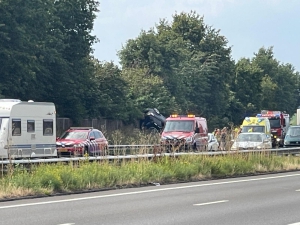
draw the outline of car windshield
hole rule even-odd
[[[265,126],[243,126],[242,131],[243,133],[248,132],[260,132],[264,133],[265,128],[263,127]]]
[[[173,120],[171,121],[167,121],[164,130],[164,132],[180,131],[185,132],[192,132],[194,130],[193,125],[194,125],[194,121],[187,121],[180,120],[182,121]]]
[[[300,136],[300,127],[290,127],[287,133],[287,135],[294,136]]]
[[[281,119],[269,119],[271,128],[280,128],[281,127],[280,120]]]
[[[69,132],[67,131],[59,138],[64,139],[78,139],[83,140],[87,139],[88,135],[88,131],[73,131]]]
[[[237,139],[236,141],[239,142],[262,142],[262,136],[259,134],[255,134],[243,133],[245,134],[240,134]]]

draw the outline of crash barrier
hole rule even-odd
[[[230,154],[243,153],[252,153],[256,152],[275,153],[279,155],[296,155],[300,154],[300,147],[284,148],[267,149],[257,150],[248,150],[226,151],[212,151],[190,152],[180,152],[166,153],[164,152],[160,153],[153,152],[155,153],[135,154],[128,154],[127,151],[133,151],[132,149],[138,150],[140,153],[140,149],[152,149],[152,151],[155,151],[155,147],[157,147],[160,145],[109,145],[109,151],[114,153],[116,155],[97,156],[78,157],[52,158],[46,158],[44,159],[36,158],[9,160],[4,160],[0,161],[0,167],[9,164],[22,164],[45,163],[72,162],[76,162],[86,160],[92,161],[107,160],[135,159],[144,158],[152,158],[162,156],[170,156],[193,155],[202,155],[213,156]],[[117,155],[116,156],[117,152],[123,152],[124,154]]]

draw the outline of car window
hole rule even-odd
[[[102,132],[100,130],[99,132],[100,138],[104,138],[104,136]]]
[[[96,138],[94,130],[93,132],[92,130],[89,134],[89,138],[93,137]]]
[[[61,137],[61,139],[79,139],[83,140],[87,139],[88,133],[87,131],[68,131],[64,133]]]
[[[94,134],[95,139],[97,139],[101,138],[100,132],[99,131],[95,131],[93,132]]]

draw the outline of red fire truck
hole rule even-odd
[[[278,111],[262,110],[260,114],[257,114],[257,117],[263,117],[268,118],[270,122],[271,130],[272,142],[273,146],[283,146],[283,143],[285,135],[289,127],[290,123],[290,119],[289,114],[285,113],[286,112]]]

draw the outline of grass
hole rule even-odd
[[[265,153],[236,154],[217,156],[188,155],[177,157],[169,157],[165,156],[149,160],[140,159],[140,160],[119,161],[111,162],[105,160],[100,162],[89,163],[88,159],[75,164],[49,164],[33,165],[28,169],[17,167],[10,170],[10,172],[1,178],[0,191],[0,198],[5,199],[24,196],[33,196],[40,195],[45,196],[60,193],[64,193],[96,189],[133,187],[148,185],[152,183],[168,184],[166,183],[198,181],[203,179],[220,178],[231,176],[237,176],[269,172],[274,172],[296,170],[300,168],[300,159],[292,156],[287,156],[283,157]]]
[[[110,161],[106,160],[95,162],[89,162],[88,157],[84,160],[67,164],[60,163],[56,164],[32,164],[25,168],[23,165],[15,165],[7,168],[7,174],[2,174],[0,186],[0,199],[5,200],[7,199],[28,196],[44,196],[53,195],[59,193],[71,193],[79,191],[120,188],[144,186],[153,183],[165,184],[179,182],[188,182],[209,179],[258,174],[269,172],[277,172],[297,170],[300,169],[300,158],[291,156],[279,156],[265,152],[258,152],[248,154],[238,153],[216,156],[194,155],[196,154],[185,155],[178,157],[171,157],[167,156],[155,157],[150,160],[142,158]],[[160,135],[146,132],[141,132],[137,128],[126,132],[116,131],[109,137],[110,144],[118,145],[122,144],[127,145],[141,145],[158,144],[160,140]],[[115,149],[113,155],[136,154],[145,154],[153,152],[148,148],[140,148],[136,150],[120,149]],[[123,135],[128,132],[131,135]]]

